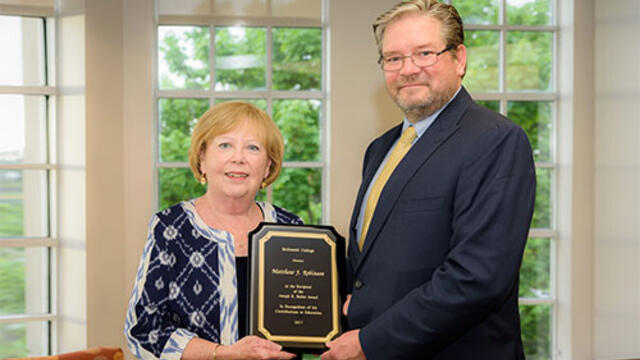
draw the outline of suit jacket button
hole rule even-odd
[[[361,289],[364,285],[364,283],[360,280],[356,280],[354,284],[355,289]]]

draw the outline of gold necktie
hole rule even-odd
[[[361,236],[358,245],[360,250],[362,250],[372,217],[382,190],[388,179],[397,165],[410,148],[412,143],[416,136],[415,127],[411,126],[405,129],[396,145],[371,189],[366,206],[362,226]]]

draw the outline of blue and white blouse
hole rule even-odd
[[[212,228],[205,224],[196,212],[194,200],[189,200],[175,205],[155,214],[151,219],[147,239],[138,269],[135,283],[129,302],[124,331],[129,349],[139,359],[180,359],[187,344],[194,336],[226,345],[234,344],[238,339],[238,306],[235,253],[233,237],[230,233]],[[264,221],[289,224],[302,224],[300,218],[285,210],[265,202],[257,202],[264,215]]]

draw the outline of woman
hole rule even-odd
[[[246,320],[246,279],[248,233],[262,221],[295,224],[303,223],[299,217],[268,203],[255,201],[257,192],[273,182],[280,172],[284,148],[282,136],[274,123],[266,113],[250,104],[241,102],[226,102],[210,108],[200,119],[193,130],[189,159],[191,169],[196,179],[207,186],[207,191],[202,197],[182,202],[155,214],[150,222],[148,235],[130,302],[125,325],[125,335],[132,353],[138,358],[197,359],[291,359],[296,355],[281,351],[281,346],[256,336],[244,337]]]

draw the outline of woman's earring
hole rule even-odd
[[[266,181],[263,181],[261,185],[261,189],[263,189],[267,187],[267,185]]]
[[[203,174],[200,179],[199,181],[201,185],[205,185],[206,183],[206,178],[204,174]]]

